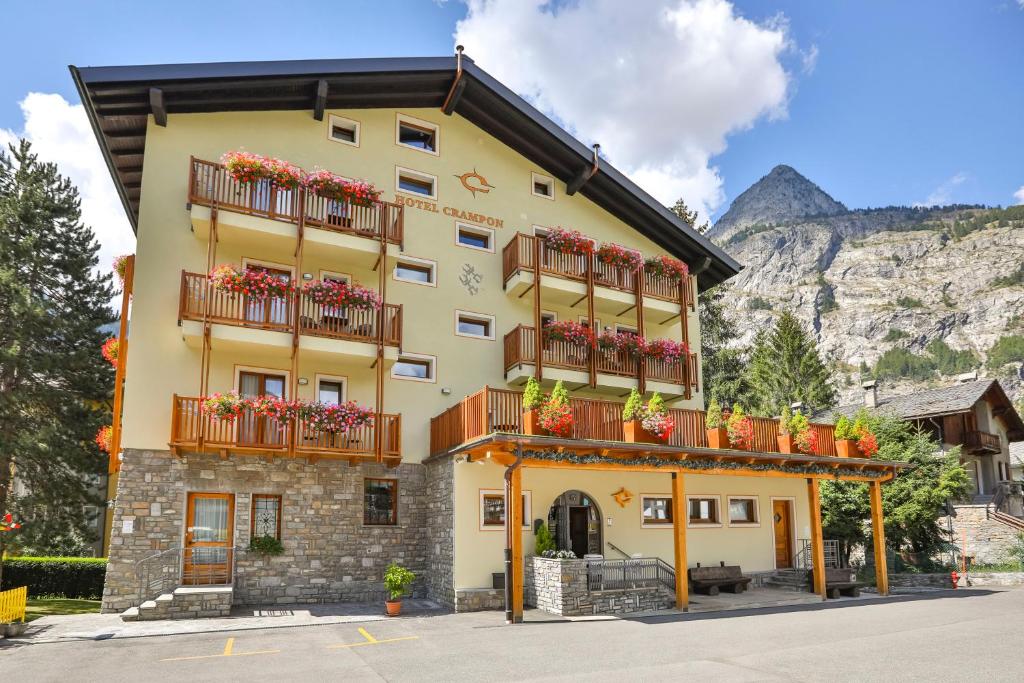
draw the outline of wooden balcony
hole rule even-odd
[[[222,453],[295,455],[334,458],[364,459],[375,455],[375,438],[379,426],[384,457],[393,460],[401,457],[401,415],[381,414],[375,424],[341,433],[317,430],[303,420],[284,422],[254,414],[247,409],[234,421],[216,420],[201,411],[199,397],[185,397],[175,394],[173,398],[170,446],[175,450]]]
[[[1002,448],[1000,439],[998,435],[978,430],[972,430],[966,432],[964,440],[964,445],[967,452],[972,453],[997,453],[1001,452]]]
[[[440,453],[477,438],[497,432],[523,434],[522,415],[522,391],[485,388],[469,396],[431,420],[431,454]],[[623,403],[596,399],[570,398],[570,404],[574,419],[572,439],[624,442],[622,415]],[[684,409],[670,409],[669,413],[677,425],[667,444],[679,448],[707,448],[704,411]],[[753,417],[754,434],[752,452],[767,453],[778,453],[778,419]],[[834,444],[834,425],[812,424],[819,441],[819,455],[836,456]]]
[[[561,341],[546,340],[543,345],[543,368],[588,373],[591,353],[593,357],[599,385],[619,392],[625,385],[620,382],[609,381],[607,377],[602,381],[601,375],[639,380],[641,362],[647,381],[679,387],[674,391],[670,390],[663,392],[671,396],[684,393],[683,389],[688,385],[694,391],[698,390],[697,355],[692,353],[684,360],[672,363],[646,358],[642,360],[633,355],[621,352],[584,348]],[[516,377],[516,372],[531,374],[536,363],[536,334],[533,326],[519,325],[504,336],[504,368],[506,379]],[[562,380],[572,378],[559,376]]]
[[[390,243],[401,245],[403,238],[403,208],[399,205],[384,201],[378,201],[367,207],[326,198],[304,190],[282,190],[266,182],[251,184],[240,183],[229,175],[221,164],[192,157],[190,165],[188,202],[192,204],[245,215],[298,225],[301,216],[305,225],[339,233],[375,239],[383,238]]]
[[[585,283],[587,278],[587,265],[588,257],[592,262],[595,287],[600,287],[631,295],[636,294],[638,273],[625,268],[610,265],[599,261],[596,257],[566,254],[548,248],[543,240],[531,235],[517,232],[503,249],[503,281],[507,290],[513,278],[523,272],[535,274],[536,249],[540,249],[541,274],[579,283]],[[644,297],[675,304],[683,302],[692,309],[694,305],[694,294],[689,278],[681,282],[645,272],[642,292]],[[611,303],[620,304],[624,299],[607,296]]]
[[[300,291],[291,297],[252,301],[244,296],[217,290],[210,286],[206,274],[183,271],[180,285],[179,320],[204,321],[204,312],[212,323],[280,332],[292,332],[297,323],[301,335],[376,344],[379,326],[383,323],[383,341],[386,346],[402,347],[402,305],[384,304],[381,312],[326,306],[317,303]],[[208,311],[203,310],[208,302]]]

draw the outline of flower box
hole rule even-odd
[[[523,410],[522,417],[523,433],[527,435],[548,435],[548,431],[540,427],[540,409],[534,409],[532,410]]]
[[[857,458],[862,456],[859,450],[857,440],[853,439],[839,439],[835,441],[837,456],[843,458]]]
[[[781,434],[777,436],[779,452],[783,454],[794,454],[798,452],[795,443],[795,437],[791,434],[787,434],[783,435]]]
[[[640,420],[631,420],[623,422],[624,438],[627,443],[637,443],[664,444],[665,442],[644,429]]]
[[[725,427],[718,427],[720,428],[707,429],[706,432],[708,444],[710,448],[719,449],[728,449],[732,447],[729,440],[728,431]]]

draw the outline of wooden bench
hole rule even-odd
[[[727,566],[722,561],[718,567],[701,567],[699,562],[695,568],[688,569],[689,582],[695,592],[703,593],[711,596],[716,595],[722,590],[733,593],[742,593],[751,581],[751,577],[744,577],[740,566]]]
[[[843,595],[851,597],[858,597],[860,594],[860,589],[866,584],[856,581],[854,570],[849,568],[826,568],[825,573],[827,598],[836,599]],[[813,569],[812,571],[812,586],[813,584]]]

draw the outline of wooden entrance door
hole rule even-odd
[[[238,419],[238,445],[259,447],[272,446],[282,446],[286,444],[286,433],[276,421],[270,418],[257,416],[246,410]],[[286,376],[260,372],[242,371],[239,375],[239,393],[242,397],[251,398],[267,396],[286,398]]]
[[[220,585],[230,583],[233,547],[233,525],[234,495],[226,493],[189,493],[187,501],[187,523],[183,562],[182,583],[186,585]]]
[[[775,547],[776,568],[790,568],[792,564],[793,553],[792,540],[792,519],[790,502],[785,500],[773,500],[773,516]]]
[[[589,518],[589,510],[585,507],[569,507],[569,523],[570,543],[573,553],[579,558],[583,558],[589,551],[589,530],[588,526]]]
[[[284,298],[246,299],[246,321],[273,327],[288,325],[291,320],[291,306],[292,300],[289,296]],[[286,270],[251,264],[246,266],[246,271],[253,271],[264,272],[285,282],[291,282],[291,273]]]

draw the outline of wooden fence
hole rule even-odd
[[[20,587],[0,592],[0,624],[13,622],[17,621],[24,622],[26,616],[27,594],[27,586]]]

